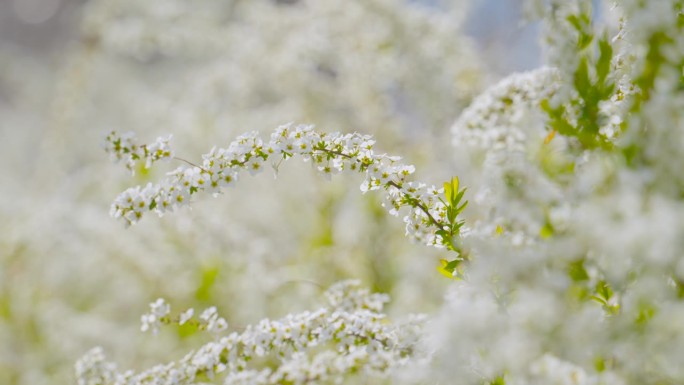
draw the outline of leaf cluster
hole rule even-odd
[[[444,198],[439,200],[446,206],[446,224],[440,229],[435,232],[442,239],[443,243],[447,249],[458,253],[458,258],[450,261],[442,260],[438,270],[449,278],[454,277],[458,278],[462,277],[462,272],[461,268],[462,262],[467,261],[467,256],[464,252],[460,240],[460,232],[466,221],[459,219],[459,216],[466,207],[469,201],[463,201],[463,199],[466,189],[459,189],[459,181],[458,177],[454,177],[449,181],[444,183]]]
[[[591,27],[591,17],[585,13],[577,15],[571,15],[567,17],[567,21],[578,33],[576,49],[579,56],[579,62],[572,76],[573,80],[573,85],[576,95],[566,104],[562,103],[554,107],[548,98],[541,102],[541,107],[547,114],[549,118],[548,126],[551,132],[557,132],[564,136],[576,138],[583,149],[600,149],[609,150],[614,147],[608,137],[600,131],[601,125],[605,118],[600,111],[600,104],[611,99],[614,95],[615,85],[611,76],[611,64],[613,57],[613,48],[611,42],[605,34],[597,39]]]

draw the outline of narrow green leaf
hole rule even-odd
[[[607,37],[604,37],[598,41],[599,47],[599,56],[598,60],[596,64],[596,68],[598,80],[598,84],[603,84],[609,73],[613,50],[610,42]]]
[[[200,274],[200,281],[198,286],[195,292],[195,298],[201,301],[209,301],[211,298],[211,293],[214,286],[217,280],[220,270],[218,266],[206,266],[201,269]]]
[[[454,278],[453,274],[453,270],[449,271],[449,269],[447,269],[448,261],[444,259],[440,259],[440,264],[437,268],[438,271],[443,275],[448,278],[452,279]]]
[[[465,201],[459,206],[458,207],[456,210],[457,213],[461,213],[467,206],[468,205],[468,201]]]
[[[574,84],[575,88],[582,98],[585,99],[589,96],[588,94],[592,87],[589,75],[587,59],[583,57],[580,62],[576,71],[574,75]]]
[[[448,182],[446,182],[443,184],[444,188],[444,195],[447,202],[451,202],[451,199],[453,195],[452,184]]]

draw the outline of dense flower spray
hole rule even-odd
[[[255,133],[241,135],[226,148],[214,148],[204,156],[201,165],[183,166],[170,173],[160,184],[129,188],[117,197],[111,208],[111,216],[124,220],[127,225],[136,223],[146,211],[153,211],[161,215],[182,205],[186,205],[194,194],[205,191],[216,195],[221,193],[223,188],[233,185],[245,171],[252,175],[262,172],[269,161],[276,171],[281,162],[296,155],[311,163],[326,177],[345,171],[358,172],[365,174],[365,179],[359,188],[363,191],[385,190],[385,205],[391,214],[397,216],[400,208],[409,206],[410,212],[403,218],[406,225],[406,234],[429,245],[441,247],[446,246],[456,251],[461,228],[464,224],[455,217],[465,208],[466,202],[460,203],[464,190],[459,190],[457,180],[445,189],[407,180],[415,170],[415,166],[402,164],[401,157],[375,153],[374,148],[375,141],[369,136],[357,134],[319,133],[311,126],[287,124],[278,128],[272,133],[269,141],[264,141]],[[147,167],[157,160],[172,158],[167,139],[159,138],[154,145],[136,145],[130,133],[123,138],[113,131],[106,139],[106,149],[115,160],[124,160],[130,170],[137,161],[144,161]]]
[[[191,308],[172,319],[169,305],[160,299],[150,305],[151,311],[142,317],[144,331],[150,329],[156,333],[161,324],[188,324],[211,333],[215,339],[176,362],[160,365],[139,373],[131,371],[118,372],[115,364],[106,361],[101,347],[92,350],[75,364],[79,385],[139,385],[157,383],[182,385],[207,380],[222,380],[224,384],[301,384],[340,381],[354,374],[380,378],[385,377],[393,368],[403,365],[408,361],[423,321],[422,316],[413,316],[402,322],[390,322],[382,312],[384,303],[390,301],[386,295],[372,294],[357,281],[344,281],[334,285],[325,292],[326,306],[314,311],[292,314],[278,320],[265,319],[238,332],[233,331],[223,336],[228,326],[212,306],[195,319]],[[277,361],[275,366],[266,364],[268,356]]]

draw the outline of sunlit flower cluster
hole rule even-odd
[[[133,173],[137,164],[143,163],[145,168],[149,168],[155,162],[161,160],[168,160],[172,159],[174,155],[170,146],[171,135],[157,138],[155,142],[150,144],[139,144],[135,143],[135,136],[131,131],[121,135],[114,130],[105,138],[105,151],[109,153],[113,161],[118,162],[123,161],[128,169]]]
[[[447,225],[447,206],[441,198],[444,189],[407,180],[415,170],[414,166],[401,163],[401,158],[374,151],[374,141],[370,136],[357,134],[321,133],[314,130],[312,126],[287,124],[279,127],[272,133],[269,141],[262,140],[256,132],[241,135],[226,148],[214,148],[204,156],[201,165],[182,166],[171,172],[161,183],[129,188],[118,196],[111,207],[111,216],[125,220],[126,225],[135,224],[147,211],[153,211],[160,215],[188,203],[193,195],[199,192],[208,192],[216,195],[221,193],[223,188],[233,185],[245,171],[252,175],[258,174],[271,164],[276,170],[281,161],[299,155],[305,162],[311,162],[326,178],[343,171],[360,172],[366,176],[360,187],[361,191],[386,190],[385,205],[392,215],[397,215],[400,208],[407,206],[411,209],[404,217],[406,233],[417,240],[433,246],[442,246],[445,241],[435,233]],[[116,146],[108,146],[109,151]]]
[[[559,78],[557,70],[546,67],[523,73],[517,73],[505,78],[479,95],[470,106],[466,108],[452,127],[452,138],[454,145],[476,147],[492,151],[524,151],[526,142],[530,139],[524,125],[533,118],[539,118],[539,107],[542,100],[552,97],[559,87]]]
[[[239,333],[234,331],[225,336],[220,336],[177,361],[154,367],[138,373],[132,371],[118,372],[115,365],[106,362],[102,349],[96,347],[78,361],[76,368],[79,385],[138,385],[155,383],[172,384],[193,384],[204,378],[216,379],[223,378],[223,384],[301,384],[325,381],[338,382],[352,373],[374,376],[382,376],[395,367],[404,365],[410,355],[420,329],[421,318],[414,318],[404,323],[391,323],[382,312],[382,304],[387,298],[362,289],[358,281],[344,281],[334,285],[325,294],[328,300],[327,306],[314,311],[288,315],[278,320],[265,319]],[[163,307],[161,320],[165,323],[189,322],[203,329],[211,330],[210,326],[217,316],[215,307],[204,312],[198,320],[182,317],[173,320],[167,316],[168,305],[161,299],[150,305],[154,312]],[[276,366],[263,365],[266,356],[276,360]]]
[[[163,317],[167,316],[170,311],[170,304],[165,303],[164,299],[160,298],[154,302],[150,304],[150,312],[141,316],[141,320],[142,324],[141,329],[143,331],[151,330],[153,334],[157,333],[162,322]]]

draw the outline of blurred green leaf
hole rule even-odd
[[[220,270],[220,268],[216,265],[206,267],[202,267],[200,271],[200,279],[199,284],[195,292],[195,298],[200,301],[206,302],[211,300],[212,296],[211,292],[213,288],[216,283]]]

